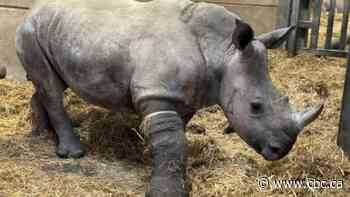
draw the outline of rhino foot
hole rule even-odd
[[[56,153],[59,157],[64,158],[80,158],[84,156],[85,155],[85,151],[79,140],[78,138],[78,140],[74,140],[74,142],[64,143],[62,143],[60,142],[57,148]]]

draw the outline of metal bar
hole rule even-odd
[[[328,14],[327,31],[326,35],[325,48],[327,49],[331,49],[332,47],[333,28],[334,26],[335,11],[336,5],[336,0],[330,0],[330,10]]]
[[[292,25],[292,21],[293,5],[293,1],[295,0],[288,0],[288,6],[287,4],[288,10],[288,19],[287,17],[288,21],[287,22],[288,26],[291,26]],[[288,52],[289,56],[290,54],[289,48],[290,46],[290,40],[291,42],[290,35],[286,42],[284,47]]]
[[[312,49],[314,49],[318,48],[319,33],[320,25],[321,14],[322,2],[321,0],[314,0],[314,6],[313,17],[312,21],[313,25],[311,35],[311,44],[310,44]]]
[[[318,49],[302,48],[304,49],[299,49],[300,52],[304,52],[311,53],[318,56],[326,56],[335,57],[346,58],[349,52],[341,50],[324,49]]]
[[[347,67],[346,72],[345,83],[343,93],[342,104],[340,122],[339,126],[339,130],[337,139],[337,143],[344,151],[346,155],[350,157],[350,106],[350,50],[349,48]]]
[[[340,38],[339,49],[340,49],[344,50],[346,46],[347,42],[348,26],[349,20],[350,2],[349,0],[344,0],[344,5],[342,21],[341,37]]]
[[[308,42],[309,32],[309,28],[303,28],[299,26],[299,28],[297,32],[297,47],[299,48],[303,48],[307,46]],[[300,12],[299,19],[305,21],[311,20],[310,19],[310,0],[302,0],[300,3]]]
[[[297,23],[299,23],[299,27],[302,28],[306,28],[304,29],[308,28],[312,28],[312,30],[315,26],[313,22],[313,21],[302,20]]]
[[[290,11],[289,12],[288,20],[288,24],[291,25],[292,15],[293,8],[293,4],[294,0],[289,0],[289,6],[288,7]]]
[[[298,20],[299,22],[300,8],[300,1],[302,0],[294,0],[293,3],[292,8],[291,25],[293,25],[296,27],[292,32],[288,42],[288,56],[292,57],[296,55],[297,53],[297,34],[299,26]]]

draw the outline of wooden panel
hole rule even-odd
[[[279,3],[278,11],[277,28],[281,28],[285,27],[290,24],[291,14],[292,4],[292,0],[280,0]]]
[[[15,52],[14,40],[15,36],[15,32],[18,25],[23,19],[27,10],[18,9],[14,9],[0,8],[0,51],[1,51],[0,56],[0,64],[7,68],[9,78],[15,78],[21,80],[25,80],[25,75],[23,69],[20,65]]]
[[[265,1],[257,0],[196,0],[194,1],[201,2],[215,3],[223,6],[230,11],[236,13],[251,25],[257,34],[265,33],[273,30],[277,28],[277,26],[286,26],[288,22],[286,19],[281,20],[280,16],[288,18],[288,14],[282,15],[281,16],[279,12],[280,0],[263,0]]]
[[[244,20],[248,22],[252,27],[256,33],[256,34],[260,34],[265,33],[271,31],[276,28],[278,16],[277,14],[278,12],[278,7],[261,7],[257,8],[256,6],[247,6],[241,5],[243,6],[235,5],[236,6],[230,5],[225,5],[225,6],[228,10],[238,14]],[[253,9],[254,10],[254,14],[252,14]]]

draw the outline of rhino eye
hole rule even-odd
[[[263,113],[263,107],[262,103],[258,102],[252,102],[251,105],[251,113],[255,114],[259,114]]]

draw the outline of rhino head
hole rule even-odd
[[[221,105],[228,120],[231,128],[235,130],[240,137],[258,153],[262,155],[267,160],[277,160],[285,156],[291,149],[302,129],[318,117],[322,110],[323,105],[300,112],[293,112],[290,107],[288,97],[281,95],[273,85],[268,70],[268,58],[267,49],[275,48],[281,45],[285,41],[293,27],[278,30],[254,38],[253,30],[246,23],[238,24],[232,39],[236,49],[232,54],[226,55],[224,64],[225,68],[220,91]]]

